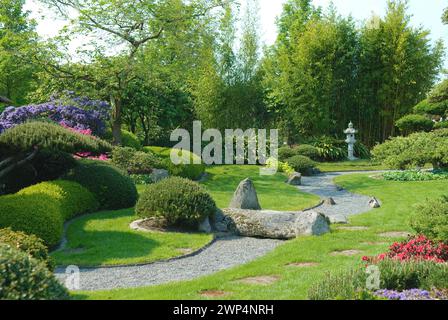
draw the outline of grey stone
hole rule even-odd
[[[291,175],[290,175],[286,182],[288,184],[296,186],[300,186],[302,183],[302,177],[301,173],[295,172]]]
[[[336,204],[335,200],[331,197],[328,198],[324,200],[324,204],[334,206],[332,205],[336,205]]]
[[[326,215],[326,216],[329,220],[331,224],[347,224],[348,222],[347,216],[346,216],[342,214],[337,214],[339,215]]]
[[[220,209],[217,209],[215,213],[211,218],[211,223],[213,230],[217,231],[218,232],[227,232],[229,231],[228,224],[229,222],[227,218]]]
[[[160,181],[169,177],[169,174],[167,170],[163,169],[153,169],[152,173],[151,174],[151,178],[153,183]]]
[[[379,201],[374,197],[372,197],[369,201],[369,206],[372,208],[380,208],[381,206]]]
[[[246,180],[241,181],[236,190],[230,203],[229,208],[242,209],[257,210],[261,210],[255,188],[252,181],[248,178],[244,179]]]
[[[239,235],[253,237],[259,237],[275,239],[291,239],[303,235],[320,235],[329,232],[329,219],[322,214],[314,211],[298,212],[285,212],[265,210],[252,210],[234,209],[231,208],[223,210],[224,214],[230,219],[229,229]]]
[[[210,233],[212,232],[212,228],[211,226],[209,217],[208,217],[204,219],[204,221],[199,224],[198,229],[201,232]]]

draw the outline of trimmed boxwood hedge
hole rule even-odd
[[[56,180],[57,181],[44,182],[21,190],[18,194],[29,195],[33,194],[40,195],[38,194],[46,195],[52,198],[52,201],[58,204],[63,218],[65,220],[72,218],[77,215],[97,211],[99,204],[94,195],[88,190],[78,183],[72,181]]]
[[[42,239],[39,238],[34,235],[29,235],[23,232],[19,231],[14,231],[9,228],[0,229],[0,244],[5,244],[24,252],[28,254],[35,259],[43,262],[51,269],[53,269],[53,262],[51,258],[48,253],[48,250],[44,243]]]
[[[316,164],[316,163],[309,158],[305,156],[303,156],[297,155],[286,160],[286,161],[295,171],[299,172],[304,175],[312,175],[313,173],[313,169],[315,168]]]
[[[202,221],[216,212],[216,207],[215,203],[211,196],[197,183],[180,177],[171,177],[155,184],[148,186],[145,191],[141,196],[136,206],[136,213],[140,216],[148,218],[153,217],[164,218],[169,225],[177,225],[184,224],[190,226]]]
[[[71,169],[65,177],[65,179],[77,182],[94,194],[100,204],[100,208],[114,210],[133,207],[137,201],[138,195],[136,187],[133,181],[125,172],[114,166],[102,161],[82,160],[75,168]]]
[[[58,203],[50,196],[42,194],[15,194],[0,197],[0,228],[4,228],[9,227],[13,230],[20,231],[35,235],[43,240],[48,247],[54,247],[60,241],[63,231],[63,218]]]
[[[9,300],[61,300],[68,299],[69,295],[67,290],[54,276],[46,267],[44,263],[33,258],[25,252],[15,249],[8,245],[4,244],[0,244],[0,299]]]

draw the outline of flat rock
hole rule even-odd
[[[219,290],[202,290],[204,291],[200,291],[199,293],[201,296],[213,298],[214,297],[221,297],[229,295],[231,293]]]
[[[357,255],[362,253],[362,251],[358,250],[344,250],[342,251],[335,251],[330,254],[333,256],[352,256]]]
[[[249,178],[244,179],[246,180],[241,181],[237,188],[229,205],[229,208],[240,209],[261,210],[261,206],[260,206],[254,184]]]
[[[394,232],[390,232],[380,233],[379,236],[385,238],[405,238],[410,236],[410,233],[406,232],[398,231],[392,231]]]
[[[259,237],[275,239],[290,239],[305,235],[320,235],[330,231],[328,218],[322,214],[314,211],[298,212],[286,212],[263,210],[255,210],[229,209],[222,210],[229,222],[229,229],[239,235],[251,237]]]
[[[295,262],[287,264],[287,266],[296,267],[300,268],[311,267],[317,266],[320,264],[313,262]]]
[[[258,276],[254,277],[250,277],[239,279],[238,282],[246,284],[266,285],[269,285],[279,280],[279,277],[277,276]]]

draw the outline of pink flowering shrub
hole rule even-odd
[[[104,154],[102,154],[98,156],[94,156],[89,152],[81,152],[75,154],[74,157],[78,159],[87,159],[103,161],[108,161],[109,159],[108,155]],[[88,135],[88,136],[92,135],[92,130],[90,129],[81,129],[69,127],[68,125],[63,122],[60,122],[60,125],[65,128],[71,131],[79,133],[84,135]]]
[[[408,240],[400,243],[395,243],[391,245],[388,252],[379,255],[375,257],[363,257],[363,261],[375,263],[375,262],[382,261],[387,258],[394,260],[404,261],[417,260],[432,261],[438,263],[443,263],[448,262],[448,245],[442,242],[435,242],[422,235],[412,237]]]

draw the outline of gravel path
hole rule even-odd
[[[336,205],[330,205],[324,204],[314,209],[315,210],[323,213],[330,217],[334,217],[341,216],[346,217],[353,215],[364,213],[372,209],[368,204],[370,197],[351,193],[344,189],[339,190],[332,180],[339,176],[353,173],[355,172],[335,172],[333,173],[327,173],[309,177],[302,177],[302,184],[299,188],[301,191],[317,195],[324,200],[331,197],[335,200]],[[370,172],[362,172],[366,174]]]
[[[247,263],[270,252],[284,242],[280,240],[261,239],[233,236],[227,236],[218,239],[207,248],[196,255],[171,261],[160,262],[139,266],[116,267],[85,269],[80,269],[80,290],[98,290],[120,288],[139,287],[143,286],[154,285],[175,281],[187,280],[210,274],[239,265]],[[65,281],[65,268],[60,268],[55,271],[57,277],[62,281]]]
[[[131,266],[88,268],[80,268],[80,290],[105,290],[117,288],[127,288],[154,285],[175,281],[188,280],[207,275],[239,265],[247,263],[271,251],[284,242],[280,240],[251,238],[235,236],[220,236],[209,246],[197,254],[188,257],[138,266]],[[343,190],[338,190],[332,181],[335,177],[346,173],[329,173],[316,176],[302,178],[303,185],[299,187],[301,191],[311,193],[324,198],[333,197],[337,204],[335,206],[321,205],[316,210],[331,216],[342,215],[346,216],[365,212],[371,209],[368,205],[369,197],[353,194]],[[58,268],[55,272],[57,278],[64,282],[66,278],[65,268]]]

